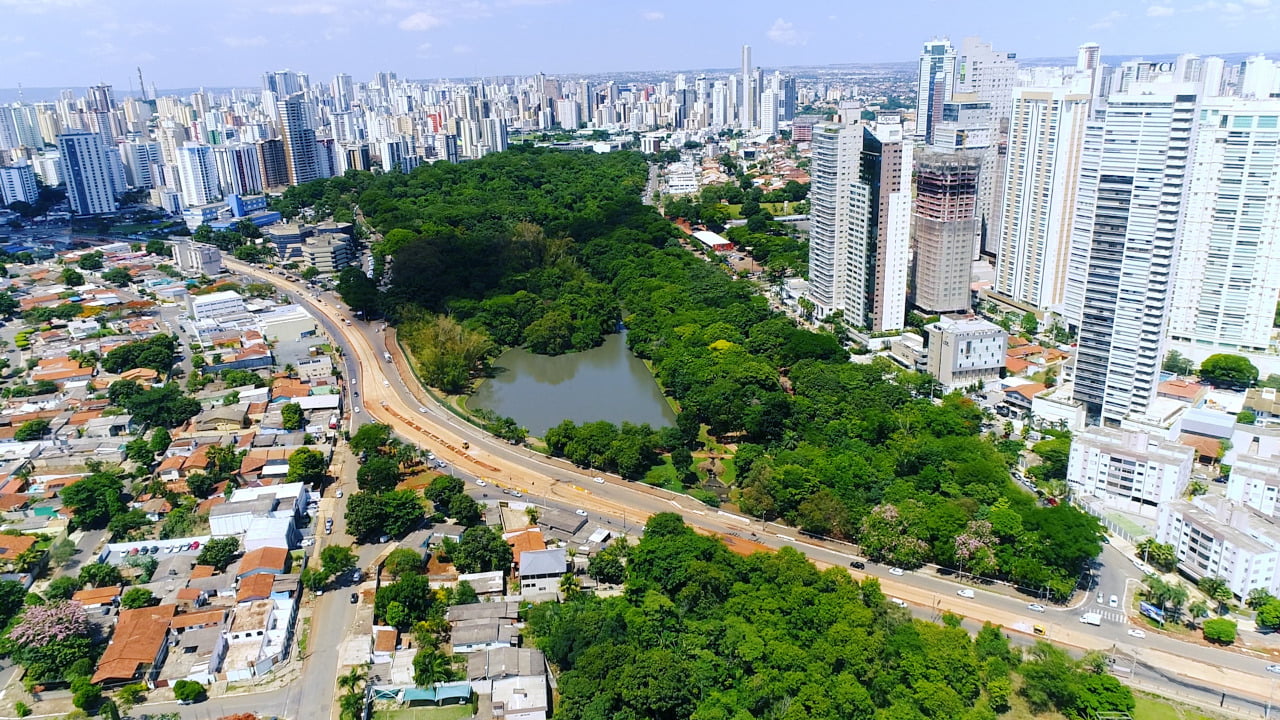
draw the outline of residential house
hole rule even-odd
[[[522,595],[532,595],[558,592],[561,578],[569,569],[565,548],[553,548],[539,551],[523,552],[519,558],[519,573]]]
[[[98,663],[91,682],[108,685],[117,685],[140,681],[152,683],[165,660],[166,655],[169,624],[177,608],[173,604],[121,611],[110,641]]]

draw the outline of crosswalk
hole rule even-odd
[[[1095,606],[1084,611],[1089,612],[1096,612],[1101,615],[1103,620],[1116,623],[1122,623],[1127,622],[1126,614],[1114,609],[1105,609]]]

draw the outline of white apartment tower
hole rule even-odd
[[[1183,493],[1190,479],[1195,452],[1192,448],[1143,431],[1091,426],[1073,438],[1067,472],[1068,484],[1076,495],[1096,498],[1106,507],[1155,519],[1161,504],[1177,500]]]
[[[1003,204],[996,244],[997,254],[995,292],[1011,299],[1043,309],[1056,308],[1063,301],[1074,207],[1080,170],[1080,160],[1091,97],[1087,93],[1058,88],[1020,88],[1015,91],[1008,140],[1007,159],[1002,192]]]
[[[1179,229],[1179,250],[1169,335],[1179,351],[1198,362],[1217,352],[1277,353],[1271,335],[1280,290],[1280,99],[1258,100],[1218,97],[1204,100],[1199,105],[1183,219]]]
[[[285,164],[289,185],[302,184],[321,177],[315,131],[309,123],[308,103],[299,96],[292,96],[287,99],[278,101],[277,106],[281,136],[284,146]],[[285,71],[283,79],[277,78],[278,83],[288,86],[292,74]]]
[[[79,215],[90,215],[114,212],[118,208],[115,197],[110,159],[101,134],[79,131],[59,135],[57,140],[60,156],[59,174],[67,186],[67,192],[73,213]]]
[[[38,198],[38,187],[33,166],[28,161],[20,161],[11,165],[5,166],[0,166],[0,206],[9,205],[18,201],[34,204]]]
[[[970,93],[976,95],[979,101],[990,103],[990,118],[992,127],[1002,132],[1006,131],[1012,110],[1013,91],[1017,84],[1018,67],[1015,53],[993,51],[991,44],[982,42],[978,37],[967,37],[962,41],[957,68],[955,93]]]
[[[141,189],[150,189],[157,186],[159,172],[158,167],[164,163],[160,144],[152,141],[134,140],[120,144],[118,148],[125,171],[127,181],[130,187]]]
[[[189,207],[209,204],[221,198],[218,174],[211,147],[192,142],[186,142],[178,151],[178,171],[183,201]]]
[[[811,196],[811,297],[821,317],[841,309],[848,325],[871,332],[900,329],[904,326],[910,240],[911,192],[911,145],[904,140],[900,124],[821,124],[814,126]]]
[[[214,162],[216,166],[218,179],[222,194],[254,195],[263,193],[262,179],[263,175],[257,145],[245,143],[214,146],[212,149]]]
[[[1134,85],[1127,94],[1112,95],[1086,133],[1072,235],[1071,266],[1065,313],[1069,323],[1080,329],[1074,377],[1074,397],[1109,426],[1128,416],[1145,416],[1155,393],[1173,288],[1173,275],[1196,105],[1192,85]]]

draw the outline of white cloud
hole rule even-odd
[[[439,17],[426,12],[418,12],[404,18],[398,23],[398,27],[403,30],[412,31],[425,31],[430,30],[445,24],[445,21]]]
[[[471,53],[472,49],[469,45],[463,44],[457,44],[452,47],[452,51],[456,54],[462,55]]]
[[[1243,0],[1243,4],[1256,8],[1267,8],[1271,6],[1271,0]]]
[[[337,13],[338,9],[335,5],[324,3],[316,4],[294,4],[275,6],[266,8],[267,12],[273,14],[296,15],[325,15]]]
[[[1239,4],[1234,2],[1229,2],[1223,5],[1223,11],[1228,13],[1237,14],[1243,11],[1244,8]]]
[[[1166,17],[1175,14],[1175,9],[1171,7],[1166,6],[1152,5],[1147,8],[1147,17]]]
[[[1090,29],[1099,30],[1108,29],[1113,28],[1116,22],[1126,17],[1125,13],[1113,10],[1101,19],[1090,26]]]
[[[226,46],[237,48],[265,46],[268,42],[267,38],[261,35],[248,37],[232,36],[222,37],[222,41]]]
[[[641,16],[644,20],[653,22],[660,21],[665,19],[665,13],[658,11],[648,11],[641,14]]]
[[[805,44],[806,40],[799,31],[797,31],[793,23],[786,21],[781,18],[777,18],[768,30],[766,34],[769,39],[774,42],[779,44],[793,46]]]

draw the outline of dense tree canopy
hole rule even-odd
[[[619,717],[642,719],[777,717],[811,720],[900,720],[993,720],[1008,707],[1014,671],[1023,675],[1022,690],[1031,699],[1076,717],[1092,717],[1094,711],[1131,710],[1133,697],[1121,684],[1048,646],[1036,646],[1025,674],[1019,667],[1020,656],[997,627],[986,627],[974,638],[958,627],[915,620],[890,604],[874,578],[858,583],[840,568],[820,572],[793,549],[743,558],[730,553],[719,540],[696,534],[672,513],[651,517],[642,541],[629,554],[625,595],[604,599],[582,595],[570,603],[538,605],[530,613],[528,626],[535,643],[561,671],[559,719]]]
[[[176,353],[176,338],[171,335],[161,334],[145,340],[125,344],[110,351],[102,360],[102,369],[108,372],[118,373],[137,368],[151,368],[164,375],[169,371],[173,364]]]
[[[980,433],[982,409],[956,394],[937,401],[936,383],[928,376],[901,370],[885,360],[853,365],[835,334],[804,330],[771,309],[757,289],[679,245],[680,231],[639,200],[648,173],[643,157],[626,152],[601,155],[520,149],[461,165],[437,164],[406,174],[353,173],[287,190],[286,202],[326,210],[356,203],[382,236],[373,253],[387,260],[387,284],[379,305],[397,322],[427,381],[452,390],[464,390],[489,359],[483,334],[499,345],[524,345],[538,352],[554,353],[591,347],[621,318],[631,350],[651,363],[666,392],[679,402],[678,428],[669,432],[600,423],[564,424],[546,433],[547,448],[576,462],[640,478],[667,450],[696,448],[703,433],[737,445],[733,499],[749,515],[788,522],[807,531],[862,542],[877,556],[911,565],[934,562],[1004,579],[1060,598],[1069,594],[1087,561],[1101,550],[1097,522],[1069,506],[1043,507],[1011,482],[1006,459]],[[701,198],[702,204],[743,203],[742,215],[763,219],[739,238],[789,257],[782,266],[800,268],[803,252],[770,234],[763,195],[747,188],[724,187]],[[804,188],[796,185],[783,199],[800,200]]]

